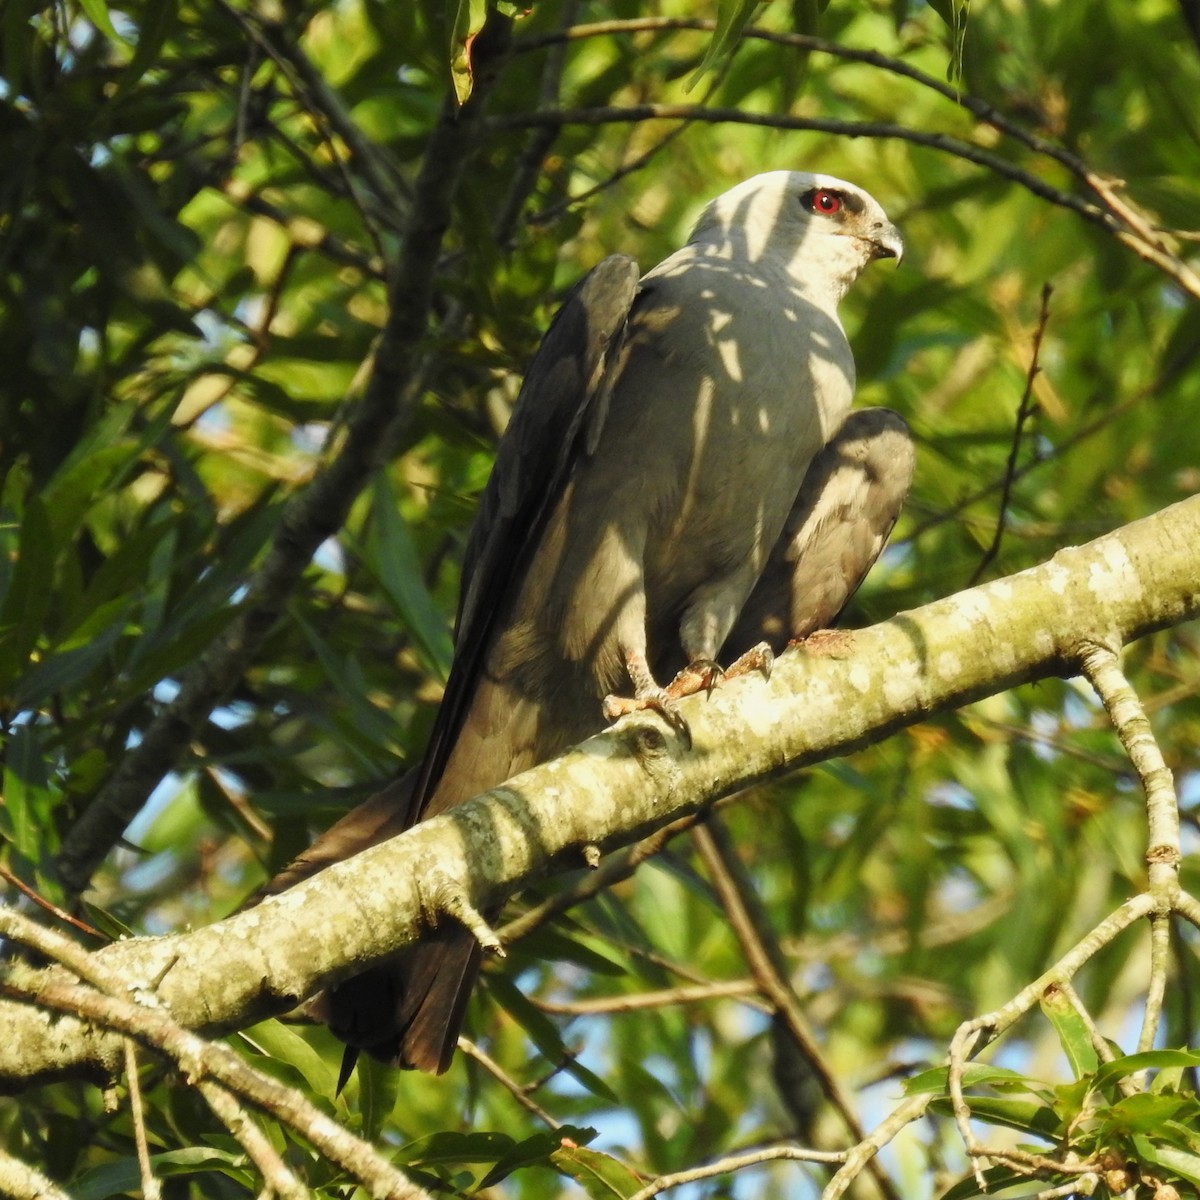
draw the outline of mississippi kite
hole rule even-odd
[[[341,820],[270,884],[273,892],[491,788],[598,731],[604,716],[639,707],[655,708],[685,734],[675,703],[686,686],[662,687],[675,669],[696,663],[692,687],[712,683],[722,650],[769,668],[770,651],[833,621],[882,550],[909,485],[914,457],[904,421],[883,409],[848,414],[856,373],[836,305],[871,260],[901,255],[901,237],[873,198],[855,186],[825,175],[778,171],[753,177],[708,204],[687,245],[638,280],[633,260],[617,255],[602,261],[565,300],[530,366],[469,539],[463,570],[453,668],[422,764]],[[331,1027],[351,1047],[405,1067],[444,1071],[451,1059],[481,950],[467,929],[444,917],[426,940],[326,993],[325,1008]]]

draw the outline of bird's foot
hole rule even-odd
[[[628,651],[625,656],[626,667],[630,680],[634,686],[634,694],[631,698],[611,694],[604,699],[603,710],[605,717],[611,721],[633,712],[651,710],[658,712],[690,749],[692,743],[690,729],[686,720],[679,711],[677,702],[680,696],[660,687],[655,680],[643,654],[637,651]]]
[[[715,660],[708,658],[699,658],[681,669],[664,690],[669,697],[680,699],[704,691],[710,694],[727,673]]]
[[[765,642],[760,642],[744,653],[723,672],[725,678],[732,678],[760,671],[765,679],[770,680],[775,659],[775,655],[770,645]]]
[[[612,721],[631,713],[650,710],[658,713],[690,748],[691,744],[690,726],[678,709],[677,698],[661,687],[656,686],[643,690],[639,689],[632,698],[609,694],[603,701],[603,712],[606,719]]]

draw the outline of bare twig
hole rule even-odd
[[[951,1042],[949,1057],[948,1086],[956,1122],[968,1153],[975,1156],[981,1155],[980,1146],[970,1126],[970,1109],[963,1091],[963,1075],[968,1060],[1003,1033],[1037,1004],[1048,987],[1070,981],[1080,968],[1128,927],[1155,910],[1155,900],[1147,893],[1143,893],[1127,901],[1097,925],[1050,968],[999,1009],[971,1019],[960,1025]],[[983,1187],[982,1165],[976,1156],[975,1167],[977,1178]]]
[[[764,995],[770,1000],[789,1035],[855,1142],[862,1143],[867,1136],[859,1121],[851,1099],[823,1055],[787,979],[786,965],[775,935],[722,825],[713,814],[706,823],[697,826],[692,836],[707,867],[714,888],[740,944],[749,969]],[[897,1200],[891,1181],[873,1157],[866,1166],[883,1195]]]
[[[910,1097],[899,1104],[874,1130],[846,1152],[845,1162],[828,1182],[821,1195],[821,1200],[839,1200],[879,1152],[885,1146],[906,1126],[921,1118],[934,1099],[933,1095],[929,1093]]]
[[[527,1088],[511,1077],[496,1061],[474,1042],[460,1034],[457,1045],[460,1050],[474,1060],[506,1089],[520,1105],[550,1128],[556,1130],[561,1128],[562,1124],[532,1099]]]
[[[199,1079],[196,1086],[213,1112],[238,1142],[256,1167],[272,1193],[281,1200],[308,1200],[311,1194],[287,1166],[263,1133],[229,1090],[209,1079]]]
[[[1098,208],[1079,202],[1092,211],[1088,219],[1098,221],[1140,257],[1163,270],[1193,297],[1200,298],[1200,276],[1172,253],[1163,235],[1117,191],[1121,183],[1103,178],[1077,155],[1021,126],[992,105],[904,62],[876,51],[853,48],[812,36],[750,27],[742,31],[742,39],[768,41],[797,50],[827,54],[848,61],[866,64],[908,79],[963,108],[981,121],[1029,149],[1062,165],[1100,200]],[[711,32],[717,27],[713,20],[656,17],[600,22],[579,26],[565,32],[520,39],[520,49],[537,49],[564,36],[574,40],[597,36],[683,29]],[[1007,176],[1027,187],[1036,177],[1023,172]],[[1046,193],[1033,186],[1029,189],[1049,200]],[[1186,233],[1172,233],[1176,237],[1187,237]]]
[[[108,941],[107,936],[92,926],[54,904],[26,884],[18,877],[0,864],[0,878],[19,891],[36,905],[52,915],[57,919],[100,941]]]
[[[1080,667],[1104,705],[1122,744],[1142,783],[1146,798],[1148,829],[1147,861],[1149,889],[1157,903],[1157,911],[1164,914],[1171,912],[1178,889],[1178,866],[1181,856],[1178,804],[1172,773],[1166,764],[1140,700],[1120,669],[1117,653],[1108,646],[1093,641],[1079,650]]]
[[[642,863],[658,854],[677,834],[693,827],[701,817],[695,813],[665,826],[627,850],[603,860],[596,869],[581,877],[575,885],[557,892],[533,908],[508,922],[497,931],[502,942],[506,945],[513,943],[565,911],[597,895],[632,875]]]
[[[827,133],[851,138],[862,137],[886,140],[898,140],[947,153],[983,167],[1018,184],[1039,197],[1112,231],[1115,219],[1101,207],[1050,184],[992,152],[948,134],[926,132],[889,122],[864,122],[768,113],[745,112],[739,109],[682,104],[646,104],[569,109],[552,112],[521,112],[494,116],[487,119],[489,129],[518,129],[549,125],[597,125],[657,120],[736,124]],[[1200,280],[1194,293],[1200,298]]]
[[[152,1171],[147,1140],[135,1045],[134,1041],[127,1037],[124,1041],[125,1069],[133,1130],[143,1196],[144,1200],[161,1200],[162,1192],[161,1184]]]
[[[987,567],[997,556],[1006,526],[1012,490],[1016,475],[1024,426],[1036,409],[1033,391],[1036,378],[1040,371],[1039,356],[1050,313],[1049,304],[1053,288],[1047,283],[1042,287],[1040,312],[1032,343],[1031,359],[1022,396],[1016,413],[1012,441],[1003,479],[996,524],[992,540],[969,579],[967,586],[974,586],[982,577]]]
[[[769,1162],[785,1160],[829,1164],[841,1164],[845,1159],[845,1152],[826,1152],[791,1146],[773,1146],[738,1155],[732,1155],[702,1166],[658,1177],[632,1195],[629,1200],[647,1200],[673,1187],[734,1172]]]
[[[1057,985],[1060,992],[1069,1002],[1082,1023],[1087,1030],[1090,1040],[1100,1062],[1108,1063],[1115,1060],[1115,1056],[1107,1040],[1100,1031],[1086,1006],[1071,982],[1066,979]],[[1126,1095],[1133,1095],[1137,1090],[1136,1084],[1127,1076],[1121,1076],[1117,1081],[1119,1089]]]
[[[534,1001],[538,1008],[550,1013],[573,1016],[614,1014],[729,998],[752,999],[760,993],[759,985],[750,980],[736,980],[682,986],[648,992],[563,1002],[540,1000]],[[770,1008],[759,1003],[756,1008]]]

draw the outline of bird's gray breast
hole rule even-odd
[[[700,258],[647,277],[648,303],[634,331],[630,357],[614,397],[610,426],[624,445],[619,455],[627,465],[630,486],[643,491],[651,513],[645,550],[648,599],[675,606],[692,587],[748,560],[762,562],[779,532],[811,458],[838,428],[851,401],[854,383],[853,360],[836,312],[805,297],[783,271],[772,272],[759,263],[752,270],[718,258]]]

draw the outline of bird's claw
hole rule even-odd
[[[775,659],[774,650],[765,642],[761,642],[744,653],[724,671],[724,677],[731,678],[747,674],[757,671],[761,672],[765,679],[770,680]]]
[[[656,687],[641,692],[633,697],[610,695],[603,700],[603,714],[610,722],[634,712],[651,710],[658,713],[679,736],[689,749],[692,744],[691,731],[686,719],[679,710],[677,700],[667,689]]]
[[[725,676],[726,672],[714,659],[700,658],[690,663],[680,670],[665,690],[666,695],[677,699],[696,694],[703,690],[710,695],[717,685]]]

